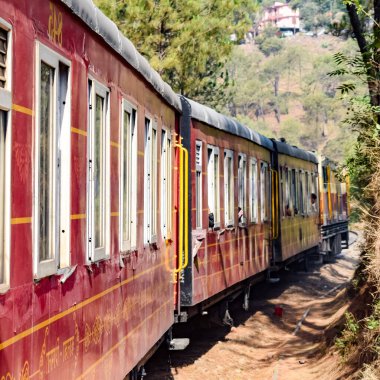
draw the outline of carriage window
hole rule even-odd
[[[145,184],[144,189],[144,242],[149,244],[156,242],[157,224],[157,128],[155,122],[153,126],[153,122],[150,118],[145,118],[145,136],[144,159],[144,180]]]
[[[125,100],[122,104],[120,147],[120,187],[121,202],[120,213],[120,228],[121,250],[124,251],[130,250],[136,246],[136,209],[137,187],[136,175],[137,171],[137,138],[136,127],[137,117],[136,110],[129,105]]]
[[[202,141],[196,141],[195,150],[195,171],[196,175],[195,177],[195,181],[196,213],[196,228],[202,228],[202,193],[203,195],[202,188]]]
[[[284,185],[285,197],[284,202],[285,212],[285,216],[287,217],[292,215],[291,211],[292,209],[291,199],[290,192],[291,185],[290,180],[290,175],[289,170],[286,166],[284,169]]]
[[[296,171],[297,170],[293,169],[291,171],[291,198],[293,210],[293,215],[297,215],[298,213],[298,201],[297,186],[297,182]]]
[[[8,28],[6,29],[1,26],[0,27],[0,88],[5,88],[10,86],[7,86],[7,77],[8,71],[7,67],[9,64],[9,59],[8,52],[9,46],[10,32]]]
[[[169,134],[166,130],[162,130],[161,141],[161,161],[160,159],[161,166],[161,230],[162,236],[165,240],[171,230],[170,216],[171,214],[171,147],[171,142]]]
[[[37,91],[35,154],[35,197],[34,222],[34,275],[39,278],[56,273],[58,267],[64,267],[70,264],[69,250],[70,244],[70,157],[70,107],[69,74],[70,68],[68,62],[49,49],[38,44]]]
[[[260,189],[261,217],[261,222],[268,221],[269,219],[269,203],[271,198],[270,191],[270,184],[269,179],[268,164],[265,162],[261,162],[260,185]]]
[[[238,219],[239,223],[246,223],[247,217],[246,219],[247,211],[247,196],[246,192],[247,186],[246,154],[239,154],[238,169]]]
[[[258,197],[257,192],[258,183],[257,180],[257,162],[255,158],[251,158],[250,160],[249,173],[249,197],[250,217],[250,221],[253,222],[257,222]]]
[[[311,173],[311,211],[312,213],[316,213],[318,210],[318,173]]]
[[[310,177],[309,172],[305,172],[305,211],[309,216],[311,209],[311,199],[310,182]]]
[[[219,186],[219,148],[210,146],[208,148],[208,197],[209,219],[209,227],[219,227],[220,219]]]
[[[110,153],[109,149],[110,145],[109,126],[109,94],[108,89],[94,81],[89,80],[89,117],[88,140],[89,179],[88,204],[88,261],[97,261],[109,257],[110,203],[109,204],[110,182],[109,171],[110,163]]]
[[[281,205],[281,214],[283,218],[286,214],[286,209],[285,192],[285,185],[284,180],[285,182],[284,175],[284,171],[285,171],[283,167],[280,167],[280,187]]]
[[[233,151],[225,150],[224,153],[224,192],[225,206],[224,204],[225,212],[225,226],[232,226],[234,223],[234,183],[233,160]]]
[[[323,166],[322,169],[323,186],[324,189],[327,190],[328,184],[328,178],[327,171],[327,167]]]
[[[302,216],[303,215],[305,214],[305,174],[304,172],[300,170],[299,173],[299,210]]]

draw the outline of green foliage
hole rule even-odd
[[[317,33],[318,29],[324,28],[334,32],[335,35],[340,35],[343,30],[348,27],[348,20],[345,16],[343,3],[339,1],[333,2],[329,0],[320,0],[316,1],[312,0],[291,0],[290,4],[291,4],[293,8],[299,8],[300,12],[300,19],[304,29],[307,31],[311,31]]]
[[[346,312],[345,315],[346,320],[345,327],[340,336],[340,337],[336,338],[335,342],[335,346],[336,346],[343,359],[346,359],[348,354],[352,350],[353,346],[357,345],[359,331],[360,327],[358,322],[352,313]]]
[[[230,36],[234,34],[237,41],[241,40],[250,26],[250,16],[255,9],[256,5],[254,1],[246,0],[222,0],[218,1],[206,0],[119,0],[96,0],[97,5],[114,21],[121,30],[134,44],[138,50],[149,60],[151,64],[170,85],[178,92],[212,106],[218,103],[225,95],[226,88],[230,85],[229,73],[224,68],[226,61],[231,53],[233,46]]]
[[[283,40],[279,38],[279,30],[271,26],[267,26],[256,38],[255,41],[261,52],[266,56],[274,55],[279,53],[283,47]]]

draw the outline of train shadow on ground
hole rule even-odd
[[[286,291],[288,296],[292,293],[304,295],[311,300],[322,297],[328,292],[347,281],[346,277],[341,275],[336,268],[352,265],[350,258],[342,256],[330,264],[324,264],[312,263],[306,273],[301,264],[295,263],[278,272],[279,282],[273,284],[265,281],[254,285],[251,289],[250,306],[248,311],[244,311],[242,307],[243,301],[242,297],[238,297],[229,304],[229,310],[234,322],[234,327],[245,326],[248,320],[254,317],[259,312],[278,329],[287,334],[291,334],[301,314],[302,316],[304,306],[300,305],[296,307],[281,301],[282,294]],[[226,326],[222,324],[223,302],[209,308],[207,314],[202,316],[196,316],[186,323],[174,325],[173,336],[191,339],[189,347],[183,351],[169,351],[164,343],[146,365],[147,379],[174,379],[176,368],[185,367],[195,362],[217,344],[221,342],[235,340],[227,336],[231,331],[231,326]],[[254,340],[253,348],[275,349],[281,343],[275,339],[266,341],[259,338]],[[280,305],[288,318],[279,318],[274,313],[275,305]],[[315,331],[321,331],[324,327],[307,323],[309,328]],[[310,333],[302,332],[305,339],[313,339],[314,335]],[[323,281],[320,281],[322,268],[329,275],[323,276]],[[238,339],[234,343],[241,344],[247,344]],[[322,307],[329,309],[329,305],[327,301]],[[249,327],[246,334],[250,334]]]

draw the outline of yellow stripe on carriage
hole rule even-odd
[[[11,223],[12,225],[23,224],[28,224],[32,222],[32,217],[21,217],[19,218],[13,218],[11,219]]]
[[[83,130],[73,127],[71,127],[71,132],[74,133],[81,135],[86,137],[87,135],[87,131]]]
[[[35,115],[34,114],[34,111],[31,109],[20,105],[14,104],[12,104],[12,110],[31,116]]]
[[[75,214],[71,215],[71,220],[75,220],[86,219],[86,214]]]

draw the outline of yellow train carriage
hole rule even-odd
[[[317,252],[320,239],[319,216],[318,165],[318,159],[313,153],[307,152],[289,145],[282,141],[275,141],[274,144],[278,154],[275,155],[273,179],[275,183],[273,187],[278,191],[273,193],[273,197],[277,199],[278,207],[274,208],[275,212],[273,219],[273,231],[274,262],[277,263],[298,259],[302,253]]]
[[[349,215],[348,192],[348,186],[345,181],[341,182],[337,175],[336,165],[326,157],[319,157],[319,168],[320,212],[321,236],[320,253],[327,259],[337,255],[341,253],[342,248],[348,248],[348,229]]]

